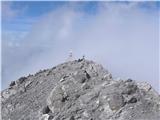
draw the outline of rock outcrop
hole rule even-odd
[[[22,77],[16,81],[12,81],[9,87],[1,92],[2,120],[159,120],[160,116],[160,96],[149,84],[145,83],[136,83],[133,79],[121,80],[113,80],[112,75],[100,65],[88,60],[81,59],[77,60],[64,63],[50,69],[40,71],[34,75],[30,75],[27,77]]]

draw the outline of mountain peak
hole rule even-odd
[[[30,75],[26,77],[22,77],[15,81],[12,81],[9,87],[5,90],[1,92],[2,108],[2,119],[5,120],[62,120],[127,120],[158,120],[159,116],[160,108],[160,98],[158,94],[149,84],[145,83],[138,83],[132,79],[122,80],[113,80],[112,75],[100,65],[92,61],[87,60],[83,58],[78,60],[70,61],[58,65],[50,69],[42,70],[33,75]]]

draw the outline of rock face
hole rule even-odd
[[[159,120],[160,116],[160,96],[149,84],[145,83],[137,83],[131,79],[125,80],[113,80],[112,75],[100,65],[97,64],[92,61],[81,59],[78,60],[72,61],[64,63],[50,69],[40,71],[34,75],[30,75],[27,77],[23,77],[15,81],[11,82],[10,87],[1,92],[2,120]]]

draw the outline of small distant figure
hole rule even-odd
[[[85,55],[83,55],[81,59],[78,59],[78,62],[84,61],[85,59]]]
[[[73,56],[73,52],[71,50],[69,53],[69,58],[72,58]]]
[[[85,60],[85,55],[84,56],[83,54],[82,59]]]
[[[66,61],[73,61],[73,53],[71,49],[69,52],[68,60]]]

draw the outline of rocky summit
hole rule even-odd
[[[1,108],[2,120],[159,120],[160,116],[160,96],[149,84],[145,83],[139,83],[131,79],[121,80],[114,80],[111,74],[100,65],[95,63],[95,62],[83,59],[66,62],[50,69],[42,70],[33,75],[30,75],[26,77],[22,77],[17,80],[10,83],[9,87],[1,92]]]

